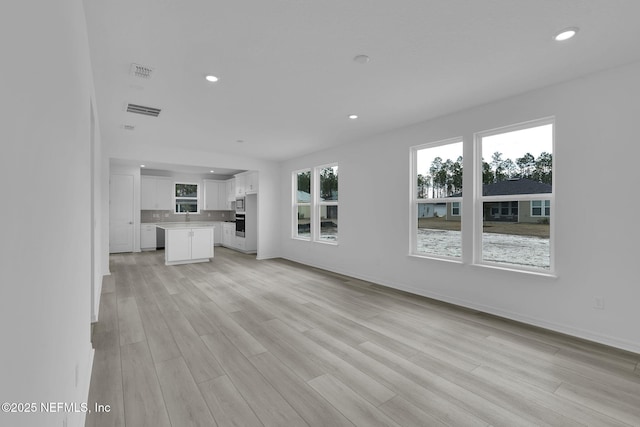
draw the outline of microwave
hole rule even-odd
[[[236,197],[235,207],[235,211],[238,212],[245,212],[245,198],[243,197],[238,197],[237,199]]]

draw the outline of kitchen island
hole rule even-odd
[[[155,226],[165,231],[165,265],[172,265],[205,262],[209,262],[214,256],[214,225],[208,223],[196,222],[192,223],[186,222],[184,223],[157,223]]]

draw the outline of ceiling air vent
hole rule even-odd
[[[140,114],[149,116],[158,117],[161,111],[161,109],[150,107],[142,106],[134,104],[128,104],[127,107],[127,112]]]
[[[124,130],[132,131],[135,130],[135,125],[128,124],[124,124],[123,127]]]
[[[146,79],[150,79],[152,76],[153,70],[152,68],[133,63],[131,65],[130,74],[134,77],[136,77]]]

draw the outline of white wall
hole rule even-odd
[[[93,354],[90,342],[91,290],[91,146],[90,105],[93,92],[84,13],[81,0],[29,1],[5,0],[0,5],[0,50],[2,54],[2,70],[0,74],[0,176],[5,196],[0,214],[0,222],[3,226],[0,259],[0,324],[2,328],[2,347],[0,351],[0,402],[86,402]],[[84,425],[84,413],[8,414],[0,412],[0,426],[62,426],[66,416],[70,427]]]
[[[637,269],[640,228],[636,220],[638,185],[637,166],[640,150],[637,140],[637,123],[640,115],[640,63],[626,66],[400,129],[348,145],[285,162],[280,175],[283,219],[281,231],[283,257],[369,280],[374,282],[470,307],[634,351],[640,352],[640,289]],[[409,146],[461,136],[465,139],[465,158],[471,158],[473,133],[548,116],[556,117],[555,181],[557,202],[554,211],[557,278],[409,257]],[[340,167],[340,196],[339,247],[291,240],[291,171],[337,161]],[[594,296],[604,296],[605,310],[592,309]],[[472,203],[466,203],[464,214],[471,215]],[[600,205],[615,206],[615,211],[600,209]]]

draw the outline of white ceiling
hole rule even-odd
[[[204,150],[279,160],[290,158],[572,78],[640,59],[640,0],[243,0],[223,1],[201,0],[85,0],[98,108],[104,142],[121,141],[152,146]],[[159,117],[153,118],[125,112],[127,102],[163,109]],[[154,68],[151,80],[136,79],[128,73],[133,62]],[[561,44],[552,40],[556,32],[568,26],[581,27],[577,37]],[[372,59],[366,64],[355,63],[352,57],[364,53]],[[203,79],[210,72],[221,79],[213,85]],[[135,125],[135,131],[123,130],[123,124]],[[352,112],[361,116],[358,120],[346,119]]]

